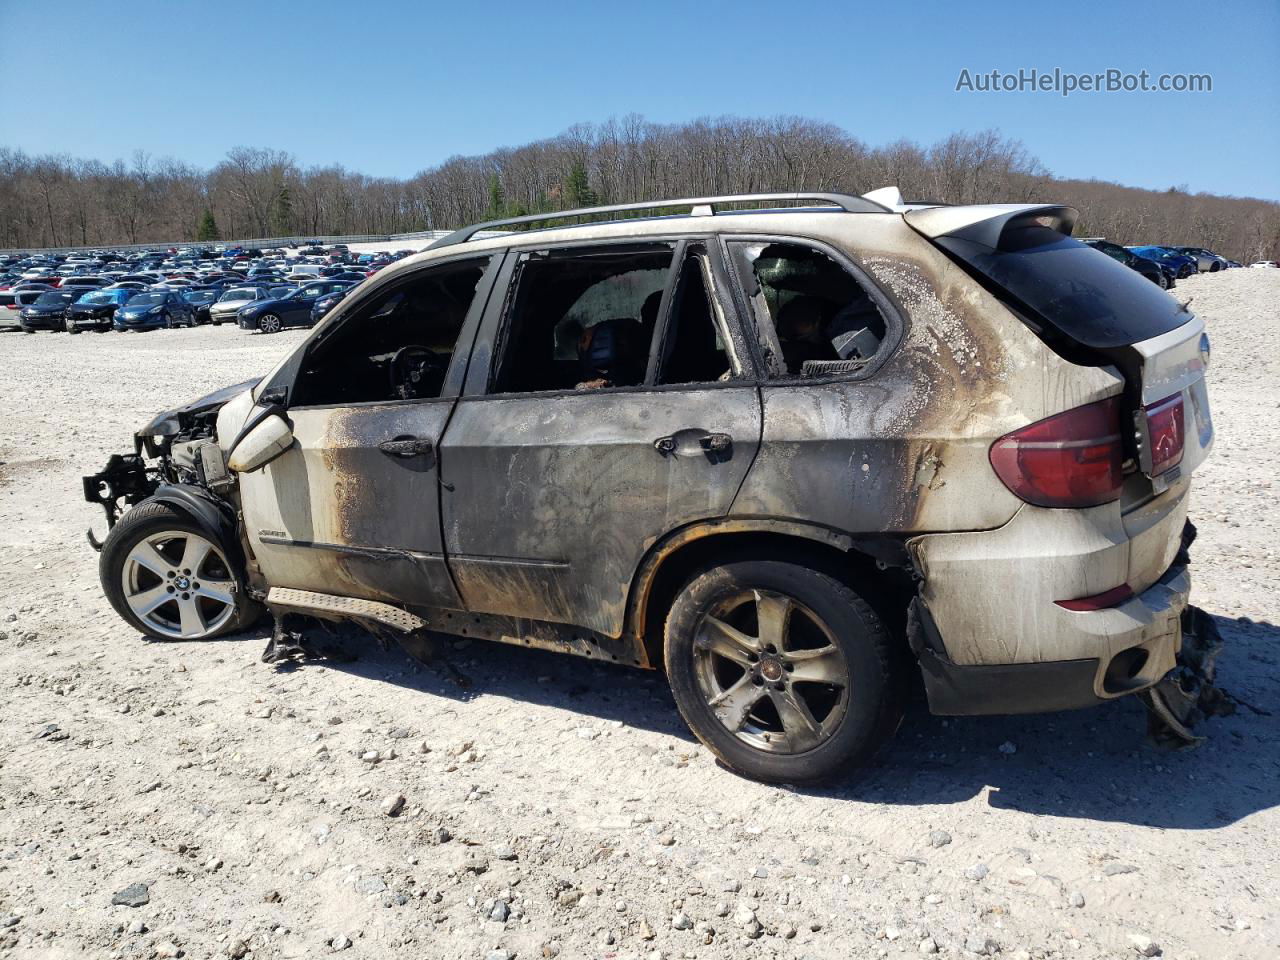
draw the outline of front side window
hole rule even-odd
[[[489,261],[488,257],[451,263],[416,273],[409,279],[386,288],[310,342],[295,383],[291,405],[299,406],[389,402],[439,397],[461,330]]]
[[[799,243],[764,241],[733,241],[728,244],[738,278],[755,321],[766,363],[783,378],[855,372],[875,357],[887,332],[886,320],[874,300],[848,270],[822,251]]]

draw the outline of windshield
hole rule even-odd
[[[56,291],[49,291],[40,295],[35,301],[35,305],[42,306],[53,306],[69,302],[73,299],[73,294]]]
[[[186,296],[189,302],[198,303],[208,303],[213,301],[217,295],[216,291],[208,290],[199,290],[187,293]]]
[[[78,302],[84,304],[98,304],[111,303],[115,301],[115,295],[111,292],[94,292],[82,296]]]
[[[257,290],[253,288],[236,288],[226,291],[219,299],[219,301],[240,300],[249,300],[256,299],[257,295]]]
[[[1005,231],[998,249],[967,240],[943,236],[936,243],[1010,294],[1022,306],[1045,321],[1048,326],[1086,347],[1107,348],[1139,342],[1171,331],[1191,319],[1176,300],[1140,274],[1105,254],[1049,228],[1040,226]]]
[[[148,306],[153,306],[161,304],[165,302],[166,296],[165,292],[148,292],[138,294],[129,301],[129,307]]]

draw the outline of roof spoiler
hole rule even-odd
[[[1070,237],[1078,216],[1075,208],[1059,205],[991,204],[983,205],[926,208],[906,211],[903,215],[908,224],[922,234],[932,239],[948,237],[970,241],[992,248],[997,248],[1005,231],[1029,227],[1045,227]]]

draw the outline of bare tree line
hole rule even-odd
[[[906,140],[873,149],[834,125],[796,117],[704,119],[682,124],[655,124],[633,115],[599,124],[579,124],[552,138],[479,156],[453,157],[406,180],[370,177],[335,166],[302,168],[290,154],[279,149],[235,147],[211,170],[138,152],[127,162],[106,163],[60,155],[28,156],[20,150],[0,147],[0,248],[107,245],[196,239],[203,221],[206,239],[211,218],[222,238],[304,235],[380,234],[451,228],[488,218],[558,210],[589,202],[629,202],[664,197],[794,190],[828,190],[858,193],[895,183],[906,197],[954,203],[1047,201],[1067,203],[1082,211],[1076,234],[1106,236],[1118,242],[1203,245],[1241,261],[1280,258],[1280,204],[1264,200],[1133,188],[1107,182],[1056,179],[1018,142],[993,131],[954,134],[928,147]]]

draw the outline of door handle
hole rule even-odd
[[[732,436],[726,433],[713,432],[705,435],[699,439],[699,443],[704,451],[718,453],[726,451],[730,449],[732,445]]]
[[[384,441],[378,444],[378,449],[387,455],[404,458],[413,457],[431,453],[433,449],[432,440],[424,438],[408,437]]]
[[[694,449],[692,445],[695,439],[702,452],[719,454],[729,451],[732,446],[732,436],[726,433],[685,430],[677,434],[659,437],[653,443],[654,448],[663,456],[675,454],[683,449],[686,454]]]

